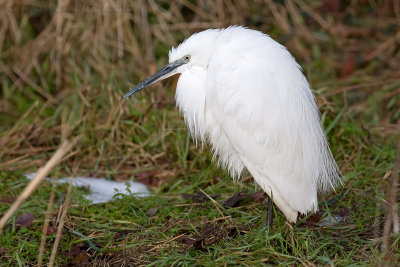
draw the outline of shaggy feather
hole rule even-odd
[[[212,29],[195,34],[170,51],[169,58],[171,63],[189,54],[190,62],[180,67],[177,71],[182,74],[178,82],[176,94],[176,102],[185,119],[192,136],[203,142],[211,144],[214,156],[222,167],[226,168],[235,181],[239,179],[245,168],[251,173],[256,182],[273,200],[291,222],[296,222],[298,212],[305,214],[318,209],[317,194],[318,189],[325,191],[333,187],[340,179],[341,174],[335,162],[319,119],[319,111],[308,83],[299,66],[286,48],[263,33],[241,27],[236,26],[225,29]]]

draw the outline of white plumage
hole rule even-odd
[[[211,29],[193,35],[169,53],[169,65],[161,70],[162,74],[140,84],[132,91],[136,92],[153,83],[177,73],[181,73],[176,90],[176,102],[185,119],[191,134],[200,141],[209,143],[220,165],[227,169],[234,180],[239,179],[246,168],[255,181],[273,200],[290,222],[295,222],[299,213],[305,214],[318,209],[317,193],[318,189],[325,191],[333,187],[340,179],[340,173],[331,153],[319,119],[319,111],[307,81],[298,65],[287,49],[263,33],[237,26],[224,29]]]

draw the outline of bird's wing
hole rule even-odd
[[[320,125],[318,110],[308,84],[294,60],[284,48],[277,44],[272,51],[266,51],[250,41],[249,47],[240,48],[232,42],[218,48],[209,61],[206,85],[206,104],[241,159],[258,184],[269,194],[273,197],[275,202],[288,217],[297,217],[297,211],[304,213],[317,209],[317,189],[321,179],[332,179],[324,168],[332,168],[332,157],[328,148],[323,131]]]

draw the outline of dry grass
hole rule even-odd
[[[155,193],[178,194],[195,189],[200,183],[185,187],[178,180],[193,173],[200,176],[209,171],[209,154],[187,143],[188,137],[182,121],[173,106],[173,86],[159,84],[128,103],[121,100],[128,88],[154,71],[167,61],[167,51],[194,32],[213,27],[224,27],[235,24],[244,25],[267,33],[287,47],[301,64],[314,89],[333,150],[343,173],[348,174],[346,195],[371,190],[377,194],[376,207],[383,207],[388,196],[387,227],[382,231],[382,222],[379,211],[373,244],[381,244],[392,256],[389,241],[398,242],[397,237],[390,236],[397,226],[389,221],[397,215],[398,192],[392,193],[381,178],[392,169],[387,166],[366,172],[360,167],[365,168],[393,158],[391,149],[379,151],[379,146],[390,147],[400,130],[400,2],[391,0],[373,1],[362,0],[354,1],[261,0],[243,1],[222,0],[134,1],[122,0],[76,1],[62,0],[54,1],[24,0],[16,1],[0,0],[0,148],[0,171],[35,171],[47,162],[67,134],[69,139],[82,135],[78,144],[64,157],[63,164],[52,172],[56,175],[70,173],[79,161],[78,174],[125,180],[134,176],[153,185]],[[145,251],[153,253],[173,241],[133,249],[136,256]],[[139,264],[149,264],[149,260],[137,257],[130,260]],[[74,220],[66,216],[66,225],[72,229]],[[69,126],[68,133],[63,132],[66,121]],[[274,255],[273,260],[286,258]],[[112,261],[119,262],[120,258],[115,256]],[[296,263],[312,264],[301,260]]]
[[[126,136],[135,135],[135,127],[125,127],[124,120],[132,120],[134,125],[141,125],[143,118],[129,116],[132,106],[120,101],[122,93],[139,79],[151,73],[160,65],[156,58],[165,63],[167,50],[194,32],[211,27],[223,27],[233,24],[256,25],[257,29],[268,33],[284,42],[300,62],[319,64],[321,72],[328,71],[323,65],[327,64],[342,79],[321,80],[315,71],[308,75],[314,85],[322,90],[319,99],[322,104],[329,104],[324,98],[333,95],[355,93],[349,108],[359,110],[367,109],[366,97],[386,87],[395,86],[395,88],[380,96],[380,102],[388,104],[400,91],[396,82],[400,76],[395,70],[400,69],[397,49],[400,30],[391,35],[390,24],[397,25],[397,2],[384,1],[384,5],[376,4],[373,16],[368,17],[360,27],[346,26],[345,22],[373,7],[367,5],[360,7],[355,1],[347,5],[340,1],[335,1],[339,6],[318,1],[285,1],[284,5],[271,1],[248,1],[233,4],[229,1],[199,1],[198,5],[182,0],[171,3],[167,1],[89,1],[84,3],[72,1],[54,1],[49,3],[25,0],[16,2],[3,0],[0,13],[2,22],[0,33],[1,60],[0,69],[3,75],[3,97],[1,101],[1,111],[7,119],[1,141],[3,146],[1,169],[14,169],[23,162],[26,167],[39,165],[45,161],[40,155],[55,149],[61,133],[59,125],[60,115],[50,116],[45,111],[61,109],[68,114],[75,108],[75,126],[86,125],[103,139],[117,146],[107,145],[102,152],[102,161],[111,162],[118,153],[114,150],[126,147],[129,155],[122,160],[129,166],[148,166],[154,164],[148,158],[139,156],[142,144],[132,144]],[[171,93],[158,86],[151,96],[134,105],[139,112],[146,113],[150,108],[171,106]],[[379,117],[380,124],[392,131],[398,130],[393,122],[398,120],[399,100],[396,98],[386,113]],[[93,166],[93,159],[99,156],[98,144],[75,151],[74,157],[85,158],[82,167]],[[102,111],[92,106],[100,94],[102,99]],[[76,98],[68,107],[64,101],[72,96]],[[170,133],[169,129],[162,128],[164,137]],[[24,99],[24,103],[17,103],[16,97]]]

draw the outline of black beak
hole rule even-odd
[[[186,62],[182,60],[178,60],[176,61],[171,63],[167,65],[154,74],[149,77],[130,90],[124,97],[125,99],[136,93],[153,84],[156,82],[160,81],[173,75],[177,73],[177,68],[182,65],[186,63]]]

